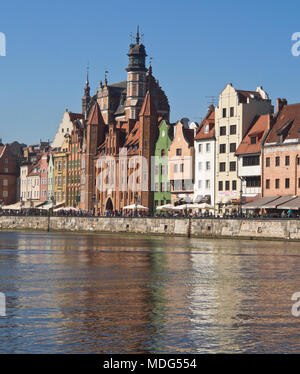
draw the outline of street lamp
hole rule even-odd
[[[239,212],[239,215],[242,216],[242,207],[243,191],[243,183],[245,180],[245,178],[241,177],[239,177],[241,181],[240,196]]]

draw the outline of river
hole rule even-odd
[[[0,291],[6,296],[6,316],[0,317],[0,353],[231,353],[300,353],[300,318],[292,315],[292,295],[300,290],[300,244],[293,242],[191,239],[176,237],[150,237],[137,235],[25,232],[2,232],[0,234]]]

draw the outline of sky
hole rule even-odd
[[[0,56],[0,136],[5,144],[14,141],[32,144],[53,139],[65,110],[80,112],[87,65],[89,69],[91,93],[95,93],[107,69],[109,83],[125,80],[131,32],[135,35],[138,23],[144,35],[144,42],[148,56],[152,58],[153,74],[168,97],[171,110],[171,123],[187,116],[192,121],[201,122],[214,95],[216,105],[218,96],[228,82],[238,89],[254,90],[261,85],[268,93],[274,105],[277,97],[286,97],[289,103],[300,102],[300,57],[292,56],[292,35],[300,30],[300,1],[246,1],[159,0],[103,1],[99,0],[79,1],[75,0],[23,1],[11,0],[0,4],[0,32],[6,35],[6,56]]]

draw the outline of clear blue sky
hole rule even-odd
[[[11,0],[0,4],[0,31],[7,35],[7,57],[0,57],[0,135],[6,143],[15,140],[29,144],[53,138],[65,109],[75,112],[80,111],[87,64],[89,60],[91,91],[95,92],[106,70],[110,71],[108,77],[110,83],[126,80],[127,55],[131,32],[135,32],[138,23],[144,35],[144,42],[148,55],[153,57],[153,73],[168,96],[171,108],[171,122],[186,117],[198,121],[205,115],[209,96],[217,96],[227,83],[231,82],[236,88],[253,90],[260,84],[269,93],[274,104],[277,97],[286,97],[290,103],[300,101],[300,57],[293,57],[291,53],[291,35],[300,30],[300,1],[240,1],[160,0],[102,1],[98,0],[80,1],[75,0],[29,1]]]

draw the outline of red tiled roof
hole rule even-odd
[[[82,119],[84,118],[83,114],[76,113],[70,112],[69,111],[70,120],[73,121],[77,120],[78,119]]]
[[[95,103],[93,107],[92,111],[87,123],[89,125],[101,125],[101,124],[105,125],[98,103]]]
[[[149,92],[147,92],[139,115],[142,116],[152,116],[157,114],[155,106],[152,95],[151,96]]]
[[[0,158],[1,158],[5,149],[6,145],[1,145],[0,148]]]
[[[299,135],[298,131],[300,131],[300,103],[295,103],[297,104],[286,105],[282,108],[278,115],[275,119],[275,123],[268,135],[265,143],[269,143],[278,142],[278,135],[283,135],[283,141],[286,139],[297,139]]]
[[[194,140],[209,139],[214,138],[215,132],[214,133],[215,123],[215,113],[214,108],[210,107],[203,121],[202,121],[200,126],[194,139]],[[208,132],[204,131],[206,130],[206,125],[210,126],[209,127],[209,131]]]
[[[272,119],[270,114],[265,114],[255,118],[252,125],[249,129],[242,141],[238,147],[235,154],[238,155],[243,154],[247,154],[260,153],[263,141],[266,135],[270,128]],[[251,138],[256,136],[256,143],[251,145]]]
[[[255,91],[241,90],[237,90],[237,92],[239,96],[240,102],[244,103],[248,101],[247,100],[248,98],[252,98],[253,94],[256,98],[261,99],[263,99],[262,98],[259,92]]]

